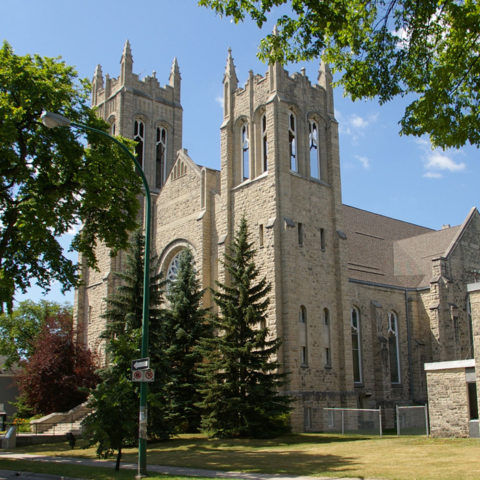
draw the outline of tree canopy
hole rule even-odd
[[[164,387],[166,392],[165,396],[168,400],[167,415],[175,425],[178,432],[193,432],[198,431],[200,424],[200,410],[196,404],[201,400],[197,370],[202,361],[202,356],[199,350],[199,345],[203,338],[211,338],[212,332],[206,320],[207,311],[202,306],[203,291],[195,269],[193,253],[190,249],[185,249],[180,255],[176,279],[168,285],[167,299],[169,304],[161,326],[163,341],[163,345],[160,350],[164,363],[166,381]]]
[[[398,96],[412,95],[413,100],[407,107],[400,121],[401,133],[418,136],[429,135],[432,145],[444,148],[451,147],[458,148],[468,143],[480,147],[480,3],[475,0],[323,0],[199,0],[199,4],[209,7],[222,16],[227,16],[238,22],[250,17],[261,28],[271,16],[276,16],[276,31],[262,39],[258,56],[266,61],[294,62],[313,59],[322,56],[340,75],[338,82],[352,99],[375,98],[382,104]]]
[[[200,392],[203,397],[199,404],[202,409],[202,428],[210,435],[216,437],[265,437],[274,436],[286,431],[290,399],[279,391],[285,383],[286,375],[279,372],[280,366],[276,358],[282,340],[272,337],[266,324],[266,313],[269,303],[268,295],[272,287],[260,273],[254,262],[256,252],[250,241],[246,219],[243,217],[225,259],[224,264],[229,277],[228,284],[217,282],[218,290],[213,292],[214,300],[219,310],[219,315],[210,319],[215,335],[200,340],[200,351],[205,360],[199,366],[199,376],[202,382]]]
[[[20,401],[29,406],[34,414],[48,414],[54,412],[65,412],[85,401],[88,395],[89,389],[93,388],[99,380],[95,373],[96,367],[94,358],[88,349],[80,342],[76,338],[71,314],[60,312],[46,320],[34,343],[34,352],[26,361],[22,363],[23,371],[15,377],[20,391]]]
[[[4,42],[0,52],[0,307],[6,303],[10,308],[15,289],[25,291],[33,280],[47,291],[52,281],[57,280],[66,290],[78,282],[77,267],[64,254],[57,238],[81,223],[82,229],[73,239],[72,248],[83,254],[90,266],[96,264],[95,249],[97,241],[104,242],[114,253],[128,244],[128,232],[136,228],[136,216],[139,207],[137,196],[141,190],[141,180],[134,172],[132,161],[113,142],[99,134],[62,127],[49,130],[39,123],[39,118],[43,110],[61,113],[72,120],[108,132],[108,126],[88,105],[88,81],[78,79],[76,71],[58,58],[48,58],[35,55],[17,56],[10,45]]]
[[[29,358],[34,352],[35,341],[40,333],[48,318],[59,315],[72,315],[72,307],[68,304],[62,305],[58,303],[44,300],[38,302],[34,302],[30,300],[26,300],[19,303],[11,314],[0,314],[0,354],[5,356],[5,365],[9,367],[16,363]]]

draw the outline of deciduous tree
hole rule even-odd
[[[480,3],[474,0],[421,0],[413,2],[408,0],[200,0],[198,4],[210,7],[220,15],[231,16],[236,23],[250,16],[260,28],[269,17],[278,13],[276,33],[268,35],[261,43],[259,56],[264,60],[285,62],[314,59],[321,55],[341,74],[338,82],[352,99],[377,98],[381,104],[397,96],[411,95],[412,101],[407,107],[401,121],[401,133],[419,136],[427,133],[434,146],[457,148],[467,143],[480,147]]]
[[[6,41],[0,49],[0,310],[6,304],[11,311],[14,290],[19,289],[25,291],[33,280],[46,291],[55,279],[67,290],[78,282],[77,268],[71,260],[65,256],[57,238],[79,224],[83,226],[72,242],[72,248],[82,253],[91,267],[96,264],[95,245],[101,240],[114,252],[128,244],[128,232],[135,228],[141,182],[133,167],[131,159],[107,138],[93,132],[84,133],[68,128],[47,129],[38,121],[43,109],[61,113],[74,121],[107,131],[108,126],[88,105],[88,82],[78,79],[75,71],[58,58],[48,58],[37,55],[18,56]]]
[[[88,395],[89,390],[96,385],[98,378],[95,373],[96,367],[92,353],[81,343],[76,341],[72,317],[69,313],[58,313],[57,315],[49,317],[46,321],[34,344],[34,352],[23,365],[23,371],[16,377],[22,399],[32,410],[34,414],[48,414],[54,412],[65,412],[85,401]]]
[[[16,363],[29,358],[33,352],[35,340],[49,317],[64,314],[72,315],[72,306],[67,304],[63,305],[54,302],[43,300],[36,302],[30,300],[26,300],[19,303],[11,314],[4,313],[0,314],[0,354],[5,356],[5,366],[9,367]]]
[[[229,279],[228,283],[217,283],[218,290],[214,292],[214,300],[219,309],[219,315],[212,319],[215,335],[202,341],[201,348],[205,361],[200,367],[200,374],[203,381],[201,392],[204,397],[200,404],[203,410],[202,426],[210,435],[218,437],[234,437],[239,436],[268,437],[284,431],[286,427],[286,417],[289,410],[289,399],[279,391],[286,377],[279,372],[279,364],[274,360],[281,343],[279,339],[271,338],[266,322],[266,311],[269,303],[268,294],[271,288],[264,277],[259,280],[259,273],[254,261],[255,251],[248,239],[247,221],[243,217],[229,253],[225,255],[224,265]]]

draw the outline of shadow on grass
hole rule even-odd
[[[346,474],[357,466],[357,460],[353,457],[342,455],[322,454],[311,450],[315,445],[361,441],[370,438],[359,436],[338,436],[306,434],[302,435],[289,435],[274,439],[238,439],[230,440],[199,438],[178,438],[167,441],[148,445],[148,462],[152,464],[209,469],[224,471],[240,471],[252,473],[275,473],[287,475],[319,475],[331,473]],[[125,454],[124,460],[133,461],[135,457]]]
[[[345,475],[358,467],[357,459],[349,455],[321,454],[321,448],[314,447],[323,444],[356,442],[372,438],[364,436],[341,436],[321,434],[306,434],[296,435],[292,434],[273,439],[209,439],[202,435],[187,435],[156,443],[149,443],[147,464],[225,471],[239,471],[253,473],[274,473],[286,475],[319,475],[332,474]],[[80,439],[74,451],[65,443],[24,447],[22,451],[31,453],[92,458],[95,449],[81,450],[85,443]],[[137,448],[125,449],[122,458],[122,463],[137,462]],[[349,453],[352,449],[345,445],[345,451]]]

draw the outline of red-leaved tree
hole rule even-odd
[[[95,359],[89,350],[75,339],[72,316],[68,314],[61,313],[48,319],[34,344],[34,353],[24,362],[22,371],[16,378],[19,387],[21,400],[36,414],[48,414],[54,412],[65,412],[86,400],[90,390],[98,383],[98,378],[95,372],[96,368]]]

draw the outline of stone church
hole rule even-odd
[[[393,426],[394,406],[424,404],[428,400],[424,363],[472,358],[472,339],[467,284],[477,281],[480,273],[480,213],[473,207],[462,225],[433,230],[342,204],[338,128],[335,117],[331,73],[325,63],[320,65],[317,84],[312,84],[304,71],[290,75],[278,64],[270,65],[264,76],[251,73],[245,85],[239,86],[232,55],[229,50],[223,80],[224,103],[223,122],[220,126],[221,146],[220,170],[202,167],[182,147],[181,75],[175,58],[167,85],[161,86],[155,75],[141,79],[133,71],[133,58],[128,41],[121,56],[119,77],[113,79],[98,66],[93,79],[92,104],[111,126],[111,132],[137,140],[136,152],[153,192],[152,243],[166,277],[174,280],[180,251],[191,248],[203,287],[212,287],[224,274],[221,261],[232,240],[240,218],[245,214],[256,251],[256,265],[272,285],[268,322],[271,334],[284,340],[278,357],[285,372],[290,372],[285,391],[294,398],[291,420],[293,431],[322,431],[325,427],[324,407],[382,408],[387,426]],[[122,269],[122,254],[112,259],[104,247],[98,246],[99,271],[83,269],[84,284],[76,291],[75,310],[81,336],[91,349],[103,354],[99,335],[104,326],[105,297],[113,292],[117,282],[113,273]],[[207,292],[204,305],[212,305]]]

